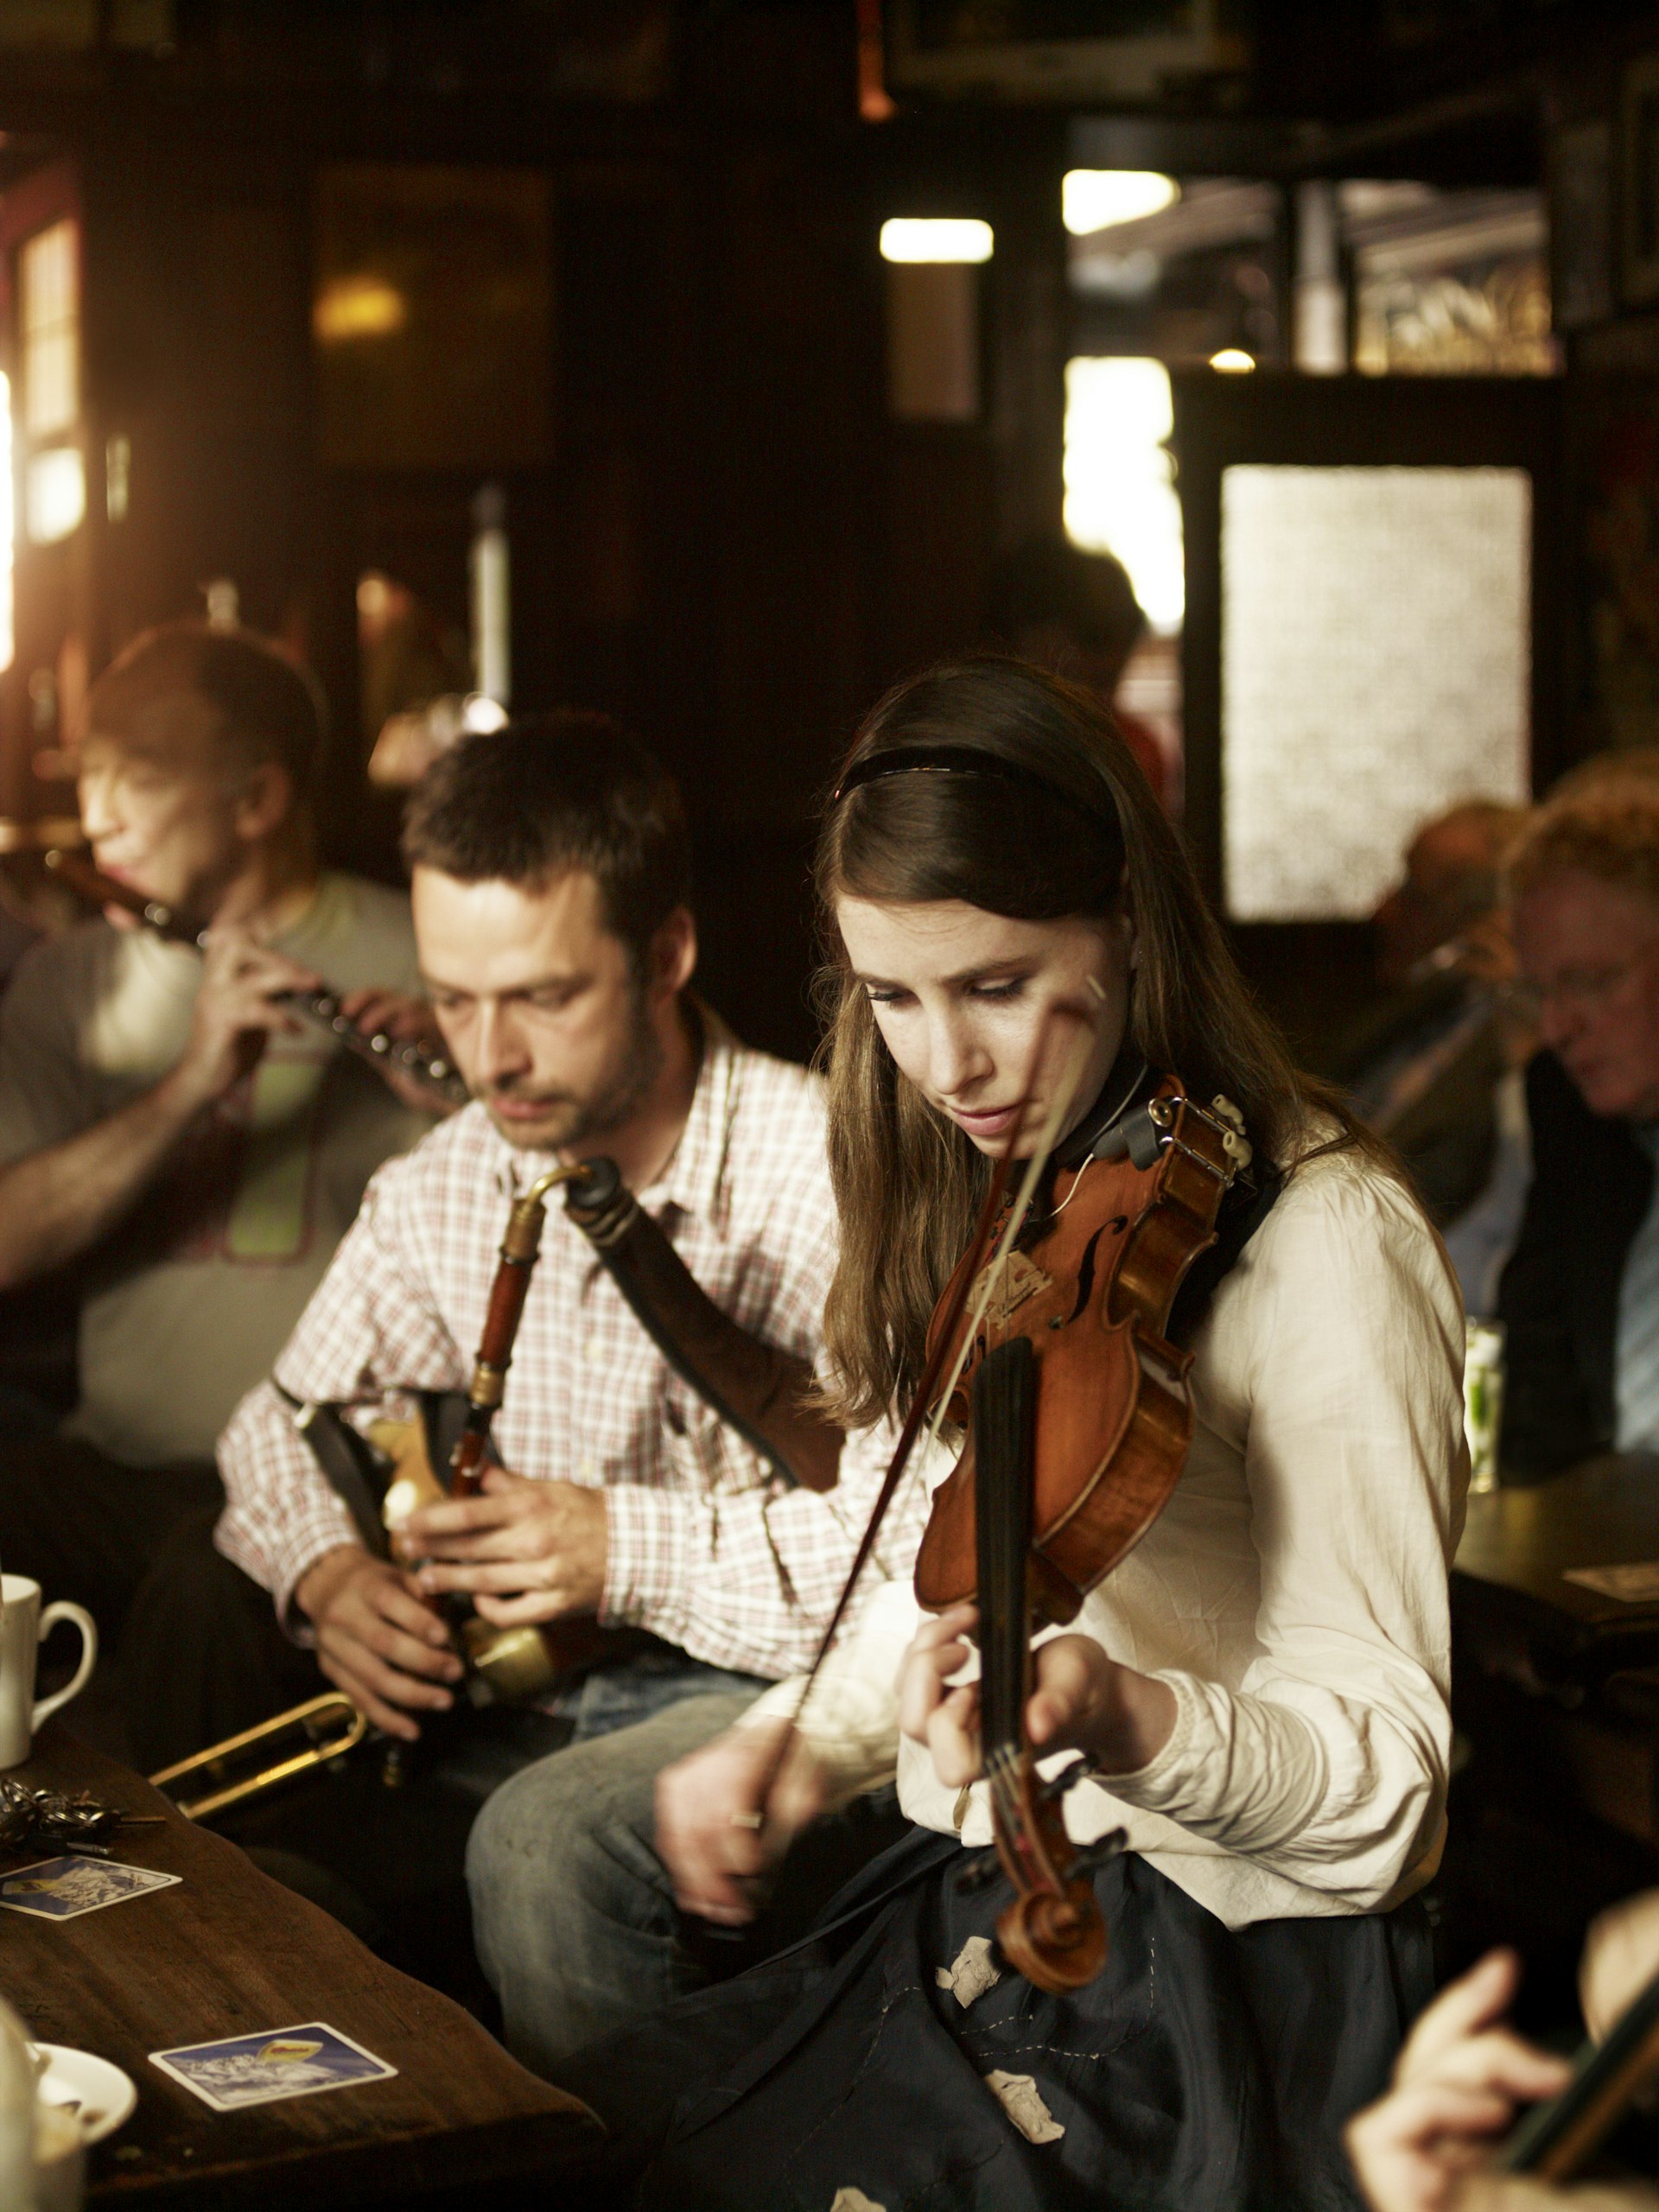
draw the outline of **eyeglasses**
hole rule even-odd
[[[1605,1007],[1652,957],[1650,953],[1597,968],[1570,969],[1547,983],[1517,981],[1506,986],[1503,995],[1506,1006],[1522,1017],[1535,1021],[1548,1005],[1554,1004],[1572,1013],[1592,1014]]]

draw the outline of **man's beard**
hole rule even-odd
[[[545,1117],[532,1123],[492,1117],[499,1134],[514,1147],[535,1151],[578,1152],[598,1144],[632,1118],[657,1081],[664,1064],[663,1046],[649,1016],[644,990],[635,990],[626,1034],[611,1063],[588,1093],[581,1097],[570,1093],[529,1094],[545,1107]],[[510,1088],[499,1094],[511,1099],[524,1096]],[[487,1111],[492,1106],[492,1093],[481,1093]]]

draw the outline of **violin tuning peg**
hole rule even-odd
[[[1040,1792],[1041,1801],[1050,1803],[1058,1802],[1081,1783],[1101,1779],[1085,1758],[1078,1758],[1042,1785]]]
[[[969,1893],[986,1885],[1001,1872],[995,1849],[988,1849],[976,1853],[971,1861],[960,1870],[956,1877],[955,1886],[958,1893]]]
[[[1127,1845],[1127,1833],[1122,1827],[1109,1832],[1077,1853],[1073,1864],[1072,1872],[1087,1875],[1122,1853]]]

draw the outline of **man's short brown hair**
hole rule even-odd
[[[216,629],[204,622],[177,621],[150,629],[131,642],[90,688],[83,722],[84,734],[167,756],[179,742],[181,700],[194,701],[206,715],[192,718],[195,727],[228,761],[245,770],[273,761],[286,770],[298,794],[307,793],[318,766],[326,722],[321,693],[313,680],[276,645],[248,631]]]
[[[572,869],[588,870],[597,881],[608,927],[639,963],[664,920],[691,897],[690,845],[682,802],[674,782],[648,751],[606,715],[568,711],[515,721],[499,731],[467,737],[438,759],[409,798],[403,841],[404,860],[468,882],[499,880],[531,890],[541,889]]]
[[[1573,871],[1635,891],[1659,906],[1659,785],[1635,779],[1589,784],[1545,803],[1509,858],[1508,878],[1512,896],[1522,895],[1546,879]]]

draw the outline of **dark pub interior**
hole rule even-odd
[[[1659,2200],[1659,5],[1594,0],[0,0],[0,2212],[539,2205],[859,2212],[1588,2212]]]

